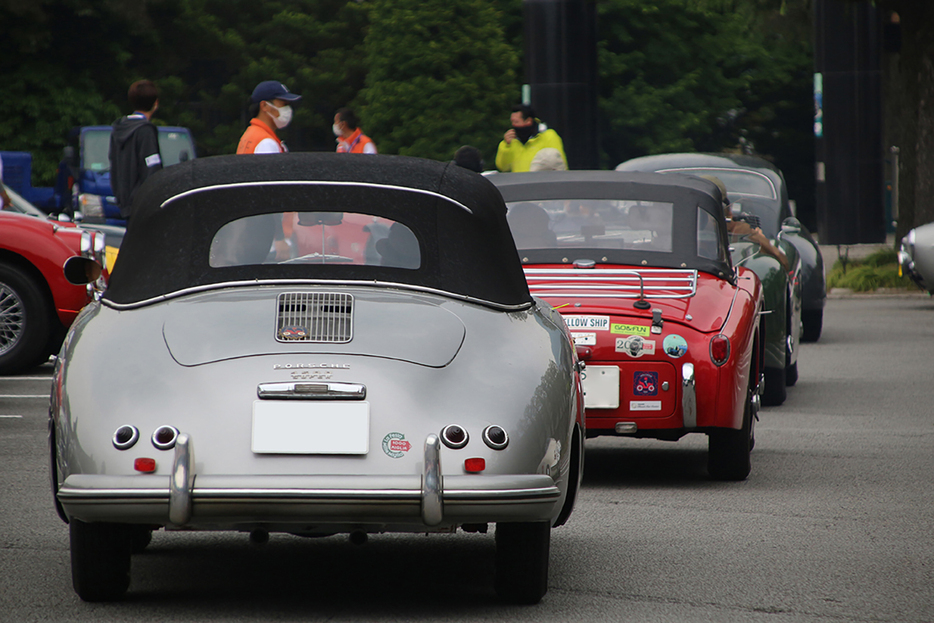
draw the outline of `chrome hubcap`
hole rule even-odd
[[[25,311],[23,303],[15,291],[5,284],[0,284],[0,355],[7,354],[20,340],[24,332],[25,320]]]

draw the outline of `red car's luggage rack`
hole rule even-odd
[[[697,283],[697,270],[689,269],[589,269],[567,268],[524,268],[530,292],[534,295],[548,297],[636,298],[677,299],[689,298],[695,295]]]

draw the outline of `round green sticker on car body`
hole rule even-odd
[[[382,448],[385,454],[393,458],[402,458],[410,450],[412,446],[410,442],[406,440],[404,434],[396,432],[391,432],[385,436],[382,442]]]
[[[664,352],[673,358],[679,358],[686,354],[688,347],[686,340],[681,336],[677,334],[670,334],[664,338],[663,345]]]

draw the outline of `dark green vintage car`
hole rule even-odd
[[[616,166],[617,171],[642,171],[716,177],[726,185],[735,221],[744,220],[761,229],[763,233],[788,259],[787,270],[774,256],[767,253],[746,236],[732,236],[731,251],[733,263],[751,268],[764,284],[766,323],[765,386],[762,398],[765,405],[781,405],[786,397],[786,386],[794,385],[798,379],[797,361],[799,341],[816,341],[821,333],[823,308],[826,298],[822,257],[808,230],[791,213],[785,184],[780,171],[768,162],[756,157],[727,154],[706,154],[685,153],[656,155],[633,159]]]
[[[807,228],[796,218],[791,210],[787,187],[781,171],[771,163],[759,157],[735,154],[675,153],[636,158],[618,165],[617,170],[632,171],[675,172],[693,175],[715,175],[724,182],[734,203],[748,202],[746,212],[752,211],[759,218],[763,231],[768,238],[775,239],[782,231],[786,241],[795,247],[801,261],[802,317],[802,341],[815,342],[819,340],[822,330],[823,309],[826,302],[826,286],[823,261],[818,245]]]

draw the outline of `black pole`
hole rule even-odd
[[[820,243],[841,245],[885,242],[884,179],[884,155],[882,135],[882,24],[880,11],[868,1],[815,0],[815,80],[816,207]]]
[[[598,168],[597,113],[596,6],[595,0],[524,0],[524,25],[526,76],[530,88],[531,104],[539,118],[562,137],[570,169],[594,169]]]

